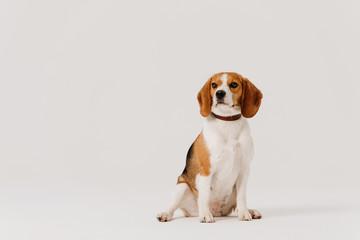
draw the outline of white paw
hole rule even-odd
[[[258,211],[254,209],[249,209],[249,211],[253,219],[261,219],[262,217],[261,213]]]
[[[163,213],[159,213],[156,218],[161,222],[165,222],[170,221],[172,217],[171,216],[170,214],[166,212],[161,212]]]
[[[239,220],[244,221],[250,221],[252,220],[252,216],[248,210],[246,209],[240,210],[242,209],[237,209],[237,213]]]
[[[213,223],[215,222],[213,216],[209,210],[208,212],[201,214],[199,214],[200,222],[203,223]]]

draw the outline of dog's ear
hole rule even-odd
[[[210,115],[211,111],[212,100],[211,95],[211,84],[212,76],[205,84],[199,92],[197,96],[200,108],[200,112],[203,117],[206,117]]]
[[[263,96],[260,90],[246,78],[243,78],[242,85],[242,95],[240,99],[241,112],[244,117],[249,118],[253,117],[257,112],[261,104],[261,101]]]

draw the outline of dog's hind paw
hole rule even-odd
[[[163,213],[159,213],[156,218],[161,222],[165,222],[170,221],[172,217],[171,216],[170,214],[166,212],[161,212]]]

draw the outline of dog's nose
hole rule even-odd
[[[226,93],[226,92],[222,90],[218,90],[216,93],[216,97],[219,99],[225,98],[224,97]]]

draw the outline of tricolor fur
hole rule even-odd
[[[182,209],[185,216],[199,216],[201,222],[215,222],[213,217],[228,216],[235,208],[240,220],[250,220],[254,218],[261,218],[261,214],[255,210],[248,209],[246,202],[246,186],[254,151],[249,125],[247,119],[253,117],[257,112],[261,104],[262,94],[249,80],[236,73],[216,73],[208,80],[198,94],[198,99],[201,115],[206,118],[203,130],[188,150],[185,169],[179,177],[170,207],[165,212],[159,213],[157,217],[159,221],[170,221],[176,209]],[[232,116],[241,113],[242,117],[234,121],[225,121],[218,119],[214,115],[225,116]]]

